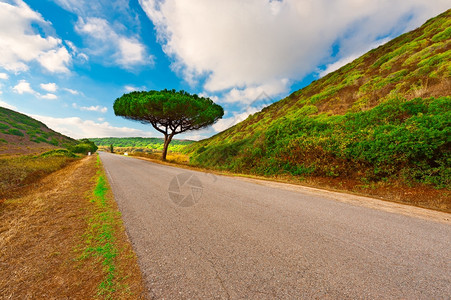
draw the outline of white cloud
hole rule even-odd
[[[7,80],[9,78],[8,74],[4,73],[0,73],[0,79]]]
[[[47,51],[48,52],[41,53],[37,59],[44,68],[51,72],[58,73],[65,73],[70,72],[66,65],[69,65],[71,61],[71,56],[65,47],[60,47],[60,48]]]
[[[142,91],[146,90],[146,87],[144,86],[138,87],[130,85],[126,85],[125,87],[124,85],[124,91],[128,93],[130,92],[137,91]]]
[[[106,113],[108,109],[107,107],[103,107],[98,105],[96,106],[81,106],[81,107],[76,103],[72,103],[72,107],[78,109],[79,109],[83,111],[93,111],[97,112]]]
[[[75,30],[84,37],[89,47],[86,51],[91,55],[99,57],[110,57],[114,59],[114,62],[109,61],[108,64],[115,63],[125,69],[132,70],[135,66],[149,65],[153,64],[153,56],[148,54],[145,46],[139,41],[137,37],[123,35],[117,32],[106,19],[94,17],[83,18],[79,17]]]
[[[78,57],[84,62],[89,60],[89,57],[84,53],[79,53],[81,54],[77,54],[77,58]]]
[[[57,87],[56,83],[49,83],[45,84],[40,84],[41,89],[45,90],[49,92],[54,92],[58,89],[58,85]]]
[[[154,136],[151,132],[125,127],[116,127],[111,125],[107,122],[98,123],[91,120],[84,120],[78,117],[60,118],[56,118],[47,116],[35,115],[29,115],[32,117],[46,124],[49,128],[73,138],[82,138],[105,137],[134,137],[138,136],[149,137]]]
[[[41,94],[34,90],[30,85],[30,83],[25,80],[20,80],[18,84],[13,87],[13,91],[19,94],[27,94],[25,93],[31,94],[39,98],[49,100],[54,100],[58,98],[55,94],[51,93]],[[46,87],[49,92],[53,87],[53,83],[48,83],[50,84],[41,84],[41,88],[46,89]],[[55,91],[56,89],[56,84],[55,86]]]
[[[231,89],[228,93],[225,94],[224,98],[219,101],[229,103],[238,102],[248,104],[260,99],[258,98],[264,95],[270,97],[289,92],[289,83],[287,79],[283,79],[276,81],[272,82],[258,86],[253,86],[242,89],[236,88]]]
[[[106,108],[108,107],[104,107],[97,105],[98,106],[94,106],[84,107],[85,106],[80,107],[80,110],[87,111],[93,111],[97,112],[106,113],[108,109]]]
[[[67,66],[71,63],[71,58],[61,40],[52,36],[43,37],[35,27],[36,25],[44,31],[52,25],[49,22],[45,21],[41,15],[33,10],[25,3],[21,0],[16,0],[13,4],[0,1],[0,67],[10,71],[17,72],[29,70],[28,64],[33,61],[39,62],[48,72],[65,73],[70,72]]]
[[[124,37],[120,37],[118,41],[119,53],[117,60],[118,63],[123,66],[130,66],[143,64],[153,62],[151,57],[146,57],[145,50],[146,52],[144,45],[137,40]]]
[[[66,10],[74,13],[80,16],[107,16],[111,19],[114,19],[123,24],[127,24],[127,26],[133,25],[137,24],[136,15],[130,7],[129,0],[98,0],[94,1],[90,0],[53,0],[61,7]]]
[[[89,59],[88,55],[87,55],[79,50],[75,45],[73,42],[69,41],[66,40],[65,42],[71,51],[71,55],[74,57],[76,57],[79,62],[83,63],[88,61]]]
[[[21,94],[28,93],[36,95],[37,94],[31,87],[29,83],[25,80],[20,80],[18,84],[17,85],[13,87],[13,89],[16,93]]]
[[[205,79],[204,89],[211,92],[230,91],[228,100],[232,101],[236,98],[250,99],[253,89],[278,82],[299,80],[322,65],[330,62],[329,57],[333,54],[336,59],[341,59],[363,51],[370,45],[384,36],[393,36],[420,25],[427,19],[449,8],[449,0],[413,0],[409,1],[377,0],[372,1],[354,0],[286,0],[282,1],[252,0],[245,1],[237,0],[202,0],[194,1],[172,0],[140,0],[141,6],[155,26],[159,40],[163,45],[163,51],[174,59],[173,67],[190,83]],[[333,46],[338,46],[338,53],[333,53]]]
[[[68,92],[73,95],[77,95],[81,93],[79,91],[68,88],[63,88],[63,90]]]
[[[248,106],[240,111],[236,111],[232,112],[232,116],[218,120],[212,127],[215,132],[220,132],[225,130],[243,121],[250,115],[260,111],[265,107],[270,105],[275,102],[265,91],[263,88],[250,88],[243,90],[238,90],[234,89],[229,93],[226,96],[225,102],[239,102]],[[226,115],[229,113],[225,110],[224,115]],[[266,90],[272,90],[267,88]]]
[[[13,110],[17,110],[18,109],[14,106],[5,102],[5,101],[0,100],[0,106]]]
[[[50,100],[54,100],[58,98],[55,94],[49,93],[48,93],[44,95],[39,95],[40,98]]]
[[[186,135],[182,138],[186,140],[198,141],[209,137],[201,134],[194,134],[192,135]]]

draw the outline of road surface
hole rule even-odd
[[[272,187],[246,180],[191,171],[132,158],[104,153],[99,153],[103,162],[130,239],[136,252],[151,298],[156,299],[325,299],[449,299],[451,295],[451,226],[449,222],[438,222],[351,204],[312,194]]]

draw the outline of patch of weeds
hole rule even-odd
[[[417,64],[419,68],[420,67],[424,67],[426,66],[431,67],[442,64],[446,62],[450,59],[451,55],[451,50],[448,50],[448,51],[433,56],[426,59],[424,59]]]
[[[374,88],[375,85],[383,79],[379,76],[375,76],[369,80],[362,85],[361,85],[359,89],[359,93],[362,94],[369,92],[371,92]]]
[[[342,81],[342,85],[345,86],[352,85],[356,83],[358,79],[362,78],[363,76],[364,75],[360,72],[355,72],[350,74],[348,75],[350,76],[346,76],[344,80]]]
[[[391,67],[396,61],[397,60],[406,53],[409,53],[416,49],[420,46],[418,42],[414,41],[413,42],[407,43],[400,47],[392,51],[387,53],[377,60],[372,66],[374,68],[380,67],[380,68],[388,70],[392,68]]]
[[[316,94],[310,98],[310,103],[313,104],[314,104],[320,101],[321,100],[325,99],[334,95],[342,86],[330,86],[321,92]]]
[[[352,112],[354,112],[366,110],[367,106],[368,106],[369,98],[367,97],[361,97],[355,102],[350,110]]]
[[[375,83],[375,88],[378,89],[379,89],[391,83],[395,83],[401,80],[405,76],[408,74],[408,70],[404,69],[399,71],[398,71],[391,74],[376,84]]]
[[[451,27],[448,27],[443,31],[433,36],[431,40],[434,42],[437,42],[446,40],[451,38]]]

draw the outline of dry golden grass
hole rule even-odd
[[[30,155],[26,156],[10,157],[0,158],[0,174],[3,174],[0,178],[0,198],[14,195],[18,189],[24,186],[32,184],[43,178],[43,177],[64,167],[75,160],[75,158],[64,156],[37,156]]]
[[[0,208],[0,299],[63,299],[67,298],[82,299],[102,298],[98,293],[98,288],[105,275],[100,261],[92,257],[83,260],[79,259],[81,253],[79,249],[83,248],[88,219],[92,210],[89,198],[96,184],[95,180],[98,169],[95,162],[95,155],[76,162],[48,176],[39,182],[38,188],[28,190],[22,197],[5,199]],[[133,253],[122,226],[118,225],[115,231],[116,245],[120,252],[116,259],[123,289],[119,296],[123,299],[135,299],[144,298],[143,293],[144,289],[140,272]]]
[[[181,165],[185,165],[189,164],[189,156],[181,153],[169,152],[171,153],[168,153],[166,158],[167,162]],[[162,157],[162,153],[149,153],[135,152],[128,155],[132,156],[148,158],[154,160],[161,160]]]

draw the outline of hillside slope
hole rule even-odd
[[[0,155],[23,154],[39,153],[56,148],[63,147],[70,145],[73,145],[77,142],[73,139],[63,135],[48,128],[45,124],[25,115],[6,108],[0,107]]]
[[[451,169],[451,59],[451,9],[428,21],[419,28],[403,35],[365,54],[351,63],[264,109],[231,128],[212,137],[187,147],[191,164],[206,167],[243,173],[270,176],[286,175],[300,178],[311,177],[346,180],[353,180],[356,185],[367,186],[381,182],[410,185],[419,183],[432,185],[439,188],[450,187]]]

